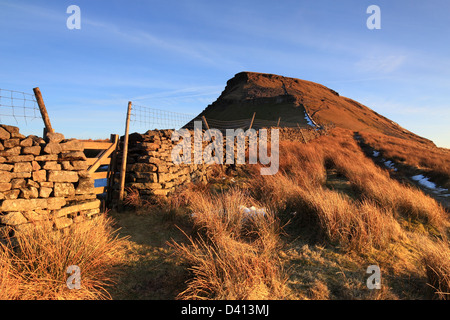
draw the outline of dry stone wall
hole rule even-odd
[[[43,138],[31,135],[27,136],[22,135],[17,127],[0,124],[0,235],[12,227],[14,231],[23,230],[41,221],[53,221],[55,229],[61,229],[82,221],[88,220],[100,214],[100,202],[96,197],[93,180],[87,171],[88,165],[82,141],[74,139],[67,139],[60,133],[49,133]],[[150,130],[143,134],[134,133],[129,136],[129,151],[127,160],[126,187],[136,189],[143,198],[168,195],[179,187],[191,182],[206,182],[214,169],[212,165],[203,163],[199,164],[191,163],[174,164],[172,160],[172,149],[181,141],[172,141],[173,130]],[[302,142],[308,141],[322,134],[317,131],[292,128],[280,128],[279,133],[280,140],[290,140]],[[195,141],[191,130],[191,159],[194,160]],[[222,144],[226,158],[226,142],[224,137]],[[202,141],[202,150],[211,143]],[[121,153],[119,149],[117,164],[121,163]],[[115,183],[116,192],[119,184]],[[249,147],[247,142],[245,150]],[[227,162],[224,157],[223,163]]]
[[[86,157],[83,152],[84,147],[81,141],[73,139],[66,139],[61,133],[48,133],[44,139],[33,135],[27,136],[22,135],[17,127],[5,125],[0,125],[0,231],[4,232],[12,230],[16,232],[28,228],[39,221],[48,220],[53,221],[55,229],[61,229],[93,217],[100,213],[100,201],[96,199],[94,191],[94,181],[87,172],[88,165]]]
[[[129,147],[128,151],[125,186],[128,190],[133,189],[138,190],[140,196],[145,199],[155,195],[160,195],[165,196],[174,191],[177,187],[182,186],[190,182],[206,182],[213,170],[213,166],[206,164],[194,164],[194,160],[190,164],[174,164],[171,157],[172,149],[181,141],[171,141],[173,130],[150,130],[143,134],[135,133],[130,134],[129,139]],[[279,139],[302,142],[307,142],[321,135],[321,131],[311,129],[289,128],[279,128]],[[191,159],[194,159],[194,140],[193,130],[188,130],[191,134]],[[226,150],[226,140],[225,136],[222,142],[223,150]],[[202,149],[204,149],[211,142],[202,142]],[[270,129],[268,129],[268,139],[270,139]],[[248,152],[248,140],[245,149]],[[119,153],[119,163],[121,163],[120,152]],[[235,157],[237,148],[235,144]],[[225,157],[222,163],[226,163]],[[121,137],[122,144],[124,137]]]
[[[282,140],[289,141],[296,141],[306,143],[326,133],[322,130],[318,130],[313,128],[304,129],[292,128],[279,128],[279,138],[281,142]]]
[[[206,182],[208,175],[212,169],[211,165],[201,164],[183,164],[175,165],[172,160],[171,156],[172,148],[179,143],[171,140],[173,130],[149,130],[144,134],[134,133],[129,136],[129,144],[127,162],[126,182],[125,186],[129,191],[129,188],[137,189],[143,198],[148,198],[154,195],[161,196],[165,196],[176,189],[176,188],[189,182]]]

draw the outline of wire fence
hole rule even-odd
[[[194,122],[198,121],[202,122],[202,128],[206,130],[206,125],[201,115],[196,116],[192,114],[187,114],[152,108],[132,103],[132,107],[130,115],[130,124],[138,125],[147,129],[175,129],[177,130],[181,128],[194,129]],[[275,127],[300,128],[310,128],[311,126],[301,121],[297,122],[291,121],[286,121],[281,118],[277,120],[252,119],[252,118],[232,120],[222,120],[205,117],[206,122],[210,129],[218,129],[223,131],[227,129],[243,129],[245,130],[251,127],[256,130],[263,128]]]
[[[7,120],[14,119],[15,123],[18,124],[21,122],[25,122],[25,124],[36,119],[40,119],[42,118],[35,96],[32,94],[11,90],[4,89],[0,89],[0,123],[1,123]]]
[[[181,128],[195,117],[195,115],[174,112],[163,110],[137,105],[133,103],[130,115],[130,123],[132,124],[146,127],[148,129],[179,129]]]
[[[248,119],[230,120],[221,120],[204,117],[210,128],[218,129],[223,131],[227,129],[241,129],[246,130],[250,128],[257,130],[264,128],[277,127],[302,128],[306,128],[310,127],[310,126],[301,122],[295,122],[281,121],[258,119],[247,118]],[[184,126],[185,128],[192,129],[194,128],[194,121],[203,121],[201,117],[192,120]]]
[[[223,131],[227,129],[247,129],[251,126],[252,128],[257,130],[262,128],[275,127],[294,127],[306,128],[310,127],[303,122],[286,121],[283,119],[274,120],[254,119],[250,118],[231,120],[222,120],[205,117],[206,123],[201,116],[192,114],[175,112],[148,107],[132,103],[132,107],[130,115],[130,123],[134,125],[138,125],[147,129],[175,129],[177,130],[181,128],[194,129],[194,121],[201,121],[204,130],[207,124],[211,129],[218,129]],[[36,119],[42,119],[38,104],[35,95],[28,93],[17,91],[4,89],[0,89],[0,123],[8,120],[13,119],[15,123],[24,122],[25,124]]]

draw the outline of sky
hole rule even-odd
[[[420,0],[360,0],[328,1],[322,0],[236,1],[188,0],[140,1],[112,0],[108,1],[66,0],[0,0],[0,88],[33,94],[33,87],[40,88],[54,129],[69,138],[92,139],[107,138],[113,133],[123,135],[128,101],[147,107],[195,115],[217,99],[229,79],[241,71],[271,73],[320,83],[371,108],[417,134],[432,140],[440,147],[450,148],[450,0]],[[0,122],[19,126],[22,133],[42,135],[43,121],[36,119],[26,123],[2,116]],[[380,7],[380,29],[369,29],[366,24],[374,12],[366,12],[370,4]],[[80,8],[80,29],[69,29],[66,22],[74,17],[66,9],[73,4]],[[144,132],[151,129],[133,122],[130,132]]]

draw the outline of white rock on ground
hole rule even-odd
[[[249,208],[246,207],[242,205],[239,208],[242,212],[244,215],[244,219],[246,219],[254,217],[258,215],[266,216],[266,209],[264,208],[257,208],[253,206],[252,206]]]

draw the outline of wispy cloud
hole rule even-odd
[[[211,43],[200,40],[195,40],[191,38],[187,39],[185,37],[169,35],[157,35],[149,30],[124,27],[119,27],[114,24],[92,19],[84,19],[83,22],[90,26],[90,30],[96,38],[103,42],[108,41],[118,45],[126,43],[131,46],[130,50],[156,50],[164,54],[168,54],[180,57],[184,60],[189,59],[208,65],[220,68],[225,68],[231,65],[238,65],[236,62],[222,54],[218,51],[211,48]]]
[[[165,105],[170,104],[182,105],[182,103],[188,100],[207,101],[212,102],[211,100],[216,98],[223,88],[218,86],[202,86],[198,87],[179,88],[175,90],[162,91],[149,94],[127,97],[122,97],[122,96],[100,99],[77,99],[76,104],[81,103],[82,105],[86,105],[100,107],[125,106],[128,101],[147,106],[157,106],[164,102]],[[204,107],[204,105],[200,105],[199,107]]]
[[[361,72],[374,73],[379,73],[386,74],[391,73],[397,70],[405,63],[406,59],[406,55],[399,55],[377,56],[371,56],[364,57],[355,63],[356,69]]]
[[[103,43],[108,43],[118,46],[131,45],[130,50],[143,50],[148,49],[153,50],[157,49],[159,52],[197,61],[201,63],[219,68],[224,68],[231,65],[237,65],[237,63],[223,55],[218,50],[211,49],[209,41],[195,40],[192,38],[186,39],[183,35],[177,36],[165,34],[157,34],[148,29],[139,29],[104,21],[97,17],[92,15],[88,15],[84,13],[84,7],[81,7],[81,23],[82,29],[92,41]],[[39,6],[27,3],[14,3],[1,1],[2,6],[7,6],[11,9],[23,13],[22,17],[34,17],[34,19],[28,19],[24,18],[21,24],[29,23],[29,27],[33,27],[38,26],[45,29],[44,22],[50,27],[49,32],[57,30],[64,30],[66,24],[61,24],[62,28],[54,29],[54,22],[65,22],[68,16],[65,11],[60,12],[46,6]],[[38,24],[36,18],[40,20]]]
[[[199,97],[205,96],[216,95],[223,90],[223,86],[202,86],[198,87],[193,87],[177,89],[177,90],[159,92],[151,94],[143,95],[132,98],[137,101],[149,99],[155,99],[171,97],[178,99],[178,98]]]

